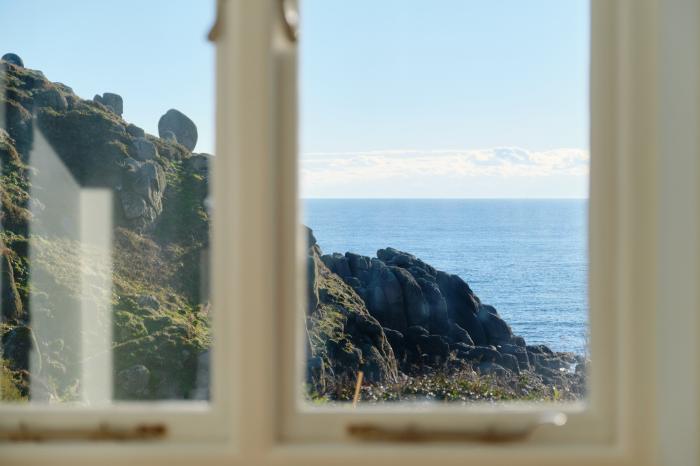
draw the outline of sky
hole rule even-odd
[[[194,151],[212,153],[214,144],[213,120],[214,116],[214,46],[206,41],[206,35],[213,21],[215,8],[213,0],[71,0],[67,1],[45,0],[0,0],[0,55],[9,52],[18,53],[28,68],[41,70],[50,80],[66,83],[82,98],[90,99],[97,93],[114,92],[124,97],[124,119],[157,136],[157,121],[169,108],[176,108],[192,119],[198,127],[199,139]]]
[[[302,197],[352,198],[579,198],[587,196],[588,135],[588,0],[301,0],[300,83],[300,174]],[[0,0],[0,42],[3,52],[15,52],[23,58],[27,67],[42,70],[50,80],[66,83],[85,99],[97,93],[116,92],[124,97],[124,118],[156,135],[158,118],[172,107],[188,115],[198,126],[199,140],[195,151],[214,153],[214,47],[204,39],[214,17],[214,0],[130,0],[108,1]]]
[[[558,198],[587,198],[589,19],[588,0],[302,0],[300,65],[301,79],[301,113],[302,193],[304,197]]]

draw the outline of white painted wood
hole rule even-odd
[[[214,410],[195,405],[179,410],[167,405],[132,406],[95,413],[59,410],[24,412],[20,415],[59,426],[101,419],[130,423],[136,420],[163,420],[175,431],[173,441],[149,445],[66,445],[19,447],[0,446],[3,464],[110,464],[353,465],[361,464],[406,466],[483,464],[497,465],[593,465],[698,464],[697,441],[700,354],[694,332],[698,331],[696,283],[700,277],[698,242],[697,97],[697,5],[691,0],[592,0],[590,287],[593,368],[589,405],[573,413],[567,428],[542,429],[530,442],[506,445],[373,445],[348,441],[340,434],[347,418],[332,412],[314,415],[300,412],[292,396],[298,386],[294,373],[299,361],[294,329],[300,329],[299,308],[303,295],[304,270],[297,225],[295,51],[281,33],[277,0],[227,0],[218,56],[217,159],[213,183],[216,200],[214,231],[213,277],[217,332],[214,355]],[[478,426],[504,414],[477,410],[465,415],[435,411],[417,414],[359,412],[355,418],[401,421],[401,416],[436,425]],[[680,391],[668,380],[688,369]],[[682,66],[683,77],[667,73],[667,67]],[[531,414],[519,412],[497,422],[509,422]],[[669,359],[669,351],[679,364],[660,369]],[[18,413],[6,411],[0,420],[1,424]],[[686,275],[677,283],[678,268]]]

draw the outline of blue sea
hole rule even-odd
[[[438,269],[458,275],[465,280],[484,303],[492,304],[510,325],[515,333],[524,337],[528,344],[546,344],[555,351],[585,352],[587,325],[587,200],[553,200],[373,199],[306,199],[304,203],[304,222],[312,228],[323,253],[349,251],[374,257],[378,249],[390,246],[411,253]]]

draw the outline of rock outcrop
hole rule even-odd
[[[123,112],[123,99],[120,95],[113,93],[105,92],[102,96],[98,95],[94,95],[93,101],[100,104],[104,106],[109,110],[119,116],[122,116]]]
[[[493,306],[482,303],[465,281],[458,276],[437,270],[409,253],[390,248],[378,250],[377,257],[372,258],[351,253],[322,255],[321,260],[329,272],[341,279],[354,292],[361,302],[350,307],[365,308],[381,325],[381,331],[373,331],[389,343],[400,371],[409,377],[429,368],[444,368],[449,361],[458,361],[471,367],[479,373],[504,378],[524,372],[531,374],[546,384],[575,392],[580,396],[584,387],[582,375],[573,371],[573,367],[584,362],[582,357],[566,353],[555,353],[544,345],[528,346],[523,338],[515,335]],[[315,285],[310,288],[310,302],[313,309],[326,303],[324,294],[312,295]],[[313,284],[318,282],[318,266],[308,280]],[[321,253],[316,244],[312,249],[312,255]],[[353,338],[362,338],[355,333]]]
[[[198,137],[197,128],[193,121],[181,112],[175,109],[170,109],[161,117],[158,123],[158,128],[160,137],[171,141],[174,135],[175,140],[184,146],[190,151],[193,151],[196,145]]]
[[[308,377],[310,382],[318,384],[324,388],[339,380],[353,381],[357,376],[357,372],[362,370],[369,381],[396,381],[398,374],[396,361],[390,344],[379,322],[371,316],[364,303],[354,290],[328,269],[321,259],[321,251],[309,229],[309,253],[308,258],[309,288],[309,300],[307,324],[309,343],[307,349],[309,354]]]
[[[2,61],[15,65],[15,66],[24,67],[24,63],[22,59],[17,54],[11,53],[5,53],[1,58]]]

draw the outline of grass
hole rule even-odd
[[[6,360],[0,360],[0,401],[5,402],[25,402],[29,400],[22,392],[21,388],[23,384],[20,376],[17,372],[10,370],[9,365]]]
[[[543,383],[541,378],[532,372],[524,372],[503,377],[479,374],[465,364],[459,366],[460,361],[453,359],[441,368],[425,370],[413,375],[402,375],[397,383],[379,383],[365,382],[361,390],[361,403],[378,404],[387,402],[436,403],[464,404],[483,403],[494,404],[519,401],[534,402],[559,402],[579,400],[581,395],[574,393],[567,389]],[[336,380],[324,390],[308,383],[305,387],[306,400],[314,405],[342,404],[352,402],[355,386],[355,380],[350,378]]]

